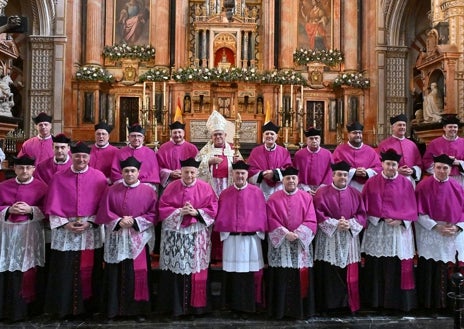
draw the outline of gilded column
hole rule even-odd
[[[106,21],[102,17],[103,7],[102,0],[87,0],[87,13],[85,25],[86,27],[86,40],[85,59],[86,63],[103,64],[103,60],[101,54],[103,47],[103,30],[102,25]]]
[[[345,70],[357,70],[358,54],[357,55],[358,47],[358,19],[357,0],[345,0],[341,2],[342,6],[343,14],[343,19],[342,26],[344,27],[342,30],[343,35],[342,38],[342,48],[345,55],[344,66],[345,64]]]

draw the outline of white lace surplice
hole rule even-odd
[[[160,251],[160,268],[163,270],[169,270],[177,274],[187,275],[200,272],[200,271],[208,268],[210,262],[211,244],[211,229],[214,219],[209,216],[202,210],[198,210],[208,226],[198,222],[185,227],[179,227],[183,219],[178,208],[168,217],[162,223],[162,229]]]
[[[288,241],[285,236],[288,231],[285,227],[280,227],[269,233],[269,239],[268,260],[269,266],[275,267],[292,268],[298,269],[299,268],[313,267],[313,252],[311,242],[314,237],[313,232],[307,227],[301,224],[295,232],[299,235],[298,239],[292,242]]]
[[[458,257],[459,261],[464,261],[464,234],[461,232],[453,236],[443,236],[437,231],[432,229],[435,224],[446,224],[448,223],[433,220],[427,215],[420,214],[419,216],[418,223],[415,223],[416,235],[416,240],[418,255],[427,259],[431,259],[435,261],[451,262],[455,262],[456,251],[458,251]],[[464,225],[464,223],[459,223],[460,225]]]
[[[407,259],[412,259],[415,253],[414,246],[414,239],[412,227],[412,222],[408,221],[404,221],[404,225],[395,226],[391,226],[380,220],[380,218],[372,216],[368,216],[369,223],[367,229],[365,230],[361,247],[361,251],[371,256],[378,257],[397,257],[402,260]]]
[[[337,230],[338,220],[330,218],[318,224],[318,229],[315,240],[315,260],[321,260],[344,269],[347,265],[361,261],[359,234],[363,227],[353,218],[349,218],[350,230],[346,231]]]
[[[264,267],[263,254],[262,255],[261,239],[264,239],[265,235],[262,231],[257,234],[250,236],[246,236],[232,235],[228,232],[221,232],[220,234],[223,241],[223,258],[222,262],[224,271],[229,272],[235,272],[239,273],[254,272],[258,271]]]
[[[0,272],[11,271],[9,272],[18,271],[24,272],[37,266],[44,266],[45,262],[45,244],[43,222],[44,215],[39,208],[34,206],[33,209],[33,216],[32,220],[16,223],[5,221],[6,207],[0,214],[0,242],[1,246],[0,253]]]
[[[141,232],[135,230],[134,228],[121,228],[115,231],[114,229],[120,219],[119,218],[105,225],[105,236],[104,259],[107,263],[118,263],[126,259],[135,259],[144,249],[147,243],[149,246],[149,250],[153,249],[155,240],[153,224],[142,217],[136,217],[135,220]]]
[[[81,233],[75,233],[60,226],[79,220],[75,217],[65,218],[52,215],[50,218],[50,225],[52,230],[51,235],[52,240],[51,249],[62,251],[71,251],[90,250],[100,248],[103,246],[103,226],[99,226],[95,228],[91,225],[88,229]],[[79,217],[80,222],[88,221],[95,222],[95,216],[90,216],[88,217]]]

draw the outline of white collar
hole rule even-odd
[[[63,161],[56,161],[55,157],[53,157],[53,162],[58,165],[62,165],[67,163],[70,159],[69,154],[67,154],[67,156],[65,160]]]
[[[122,182],[125,187],[134,188],[140,185],[140,180],[137,180],[137,182],[133,184],[129,185],[130,184],[127,184],[123,179]]]
[[[248,185],[247,181],[246,183],[245,181],[245,185],[241,187],[240,188],[235,185],[235,182],[233,185],[236,189],[240,191],[241,190],[245,189]]]
[[[18,177],[15,177],[16,183],[20,185],[27,185],[31,183],[32,183],[32,182],[34,179],[33,175],[30,179],[24,182],[20,182],[17,178]]]
[[[86,167],[86,168],[80,171],[75,170],[73,167],[74,166],[71,166],[71,170],[73,173],[80,174],[87,172],[89,168],[88,164]]]
[[[447,177],[448,178],[442,181],[438,179],[435,175],[434,173],[433,177],[436,181],[441,183],[446,182],[449,180],[449,176]]]
[[[363,142],[360,143],[362,144],[358,147],[353,146],[349,141],[347,143],[350,147],[354,149],[358,149],[362,148],[364,144],[363,143]]]
[[[386,179],[393,180],[397,178],[398,176],[398,172],[394,175],[396,176],[391,177],[387,177],[383,172],[382,170],[381,175]]]
[[[96,143],[95,142],[95,147],[98,149],[102,149],[106,148],[111,144],[109,142],[103,146],[96,145],[98,144]]]

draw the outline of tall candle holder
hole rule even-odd
[[[240,157],[240,138],[241,128],[242,122],[240,113],[237,112],[235,122],[235,132],[233,140],[234,144],[233,146],[234,150],[234,156],[238,157],[239,155]]]

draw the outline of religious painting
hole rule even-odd
[[[333,23],[333,0],[299,0],[298,9],[298,41],[297,39],[298,48],[317,49],[321,50],[333,48],[333,33],[332,29]]]
[[[131,45],[144,45],[149,44],[150,10],[150,0],[115,0],[115,19],[114,32],[115,36],[114,39],[116,44],[124,43]]]

